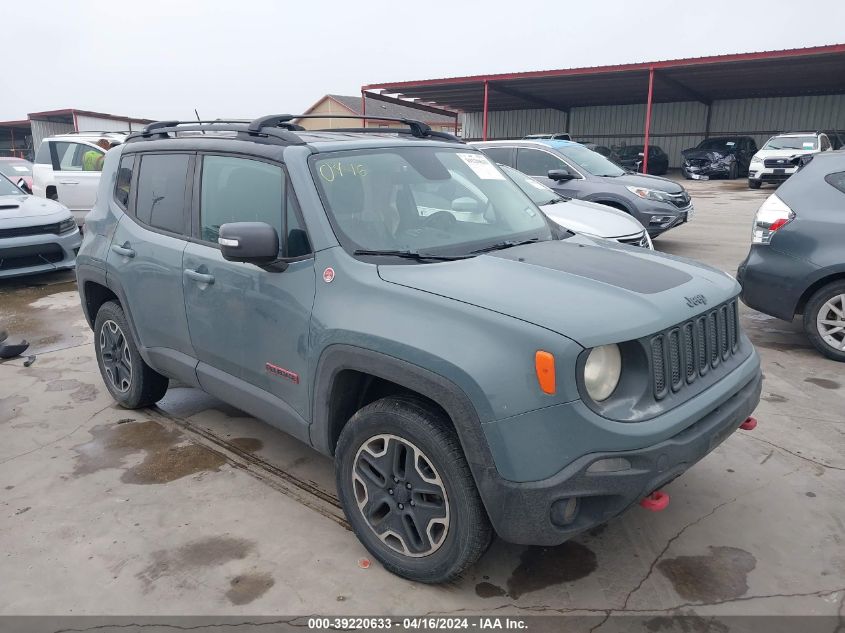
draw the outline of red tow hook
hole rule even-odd
[[[640,501],[640,505],[644,508],[650,511],[657,512],[664,510],[668,506],[670,499],[669,495],[662,491],[655,491]]]
[[[757,424],[757,419],[750,416],[738,427],[743,430],[750,431],[756,428]]]

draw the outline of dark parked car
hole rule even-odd
[[[689,194],[679,183],[657,176],[630,173],[600,155],[575,142],[550,140],[532,141],[504,141],[471,142],[495,162],[513,167],[546,185],[561,196],[605,204],[629,213],[643,224],[652,238],[690,220],[694,210]]]
[[[579,141],[579,143],[587,148],[600,154],[612,162],[619,164],[620,158],[618,154],[614,149],[588,141]]]
[[[750,252],[739,268],[737,277],[743,287],[742,299],[749,307],[790,322],[796,314],[803,314],[803,327],[810,341],[821,353],[834,360],[845,362],[845,251],[842,246],[845,240],[845,152],[827,152],[817,154],[762,204],[755,218]]]
[[[689,179],[708,179],[714,177],[720,177],[734,179],[740,176],[747,176],[751,159],[757,151],[757,145],[753,138],[746,136],[722,137],[706,139],[695,148],[683,150],[682,154],[684,158],[681,169],[683,176]]]
[[[523,139],[530,140],[537,140],[541,139],[552,140],[571,140],[571,137],[569,133],[538,133],[536,134],[530,134],[523,137]]]
[[[644,145],[632,145],[618,149],[619,159],[618,163],[624,168],[634,172],[642,172]],[[658,146],[650,145],[648,159],[648,173],[655,175],[663,175],[667,173],[669,165],[669,156]]]

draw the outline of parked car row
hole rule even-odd
[[[671,180],[651,175],[632,173],[576,142],[556,140],[543,140],[535,141],[519,140],[515,141],[492,141],[471,143],[497,163],[509,166],[531,176],[560,195],[603,204],[626,212],[639,221],[653,238],[690,220],[694,212],[693,204],[687,191],[679,184]]]

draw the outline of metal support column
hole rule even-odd
[[[647,103],[644,140],[642,169],[643,173],[647,173],[648,164],[649,142],[652,109],[653,93],[654,67],[649,67],[649,77]]]
[[[482,140],[486,141],[488,138],[488,97],[489,89],[488,82],[486,79],[484,83],[483,116],[483,129]]]

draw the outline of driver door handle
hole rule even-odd
[[[69,185],[75,185],[79,184],[79,181],[73,181],[59,180],[60,184]]]
[[[199,283],[209,284],[210,285],[214,283],[215,279],[214,275],[199,272],[196,270],[188,269],[184,269],[184,275],[190,279]]]
[[[129,248],[129,243],[125,242],[122,246],[116,245],[111,246],[112,251],[122,256],[129,258],[134,258],[136,254],[134,249]]]

